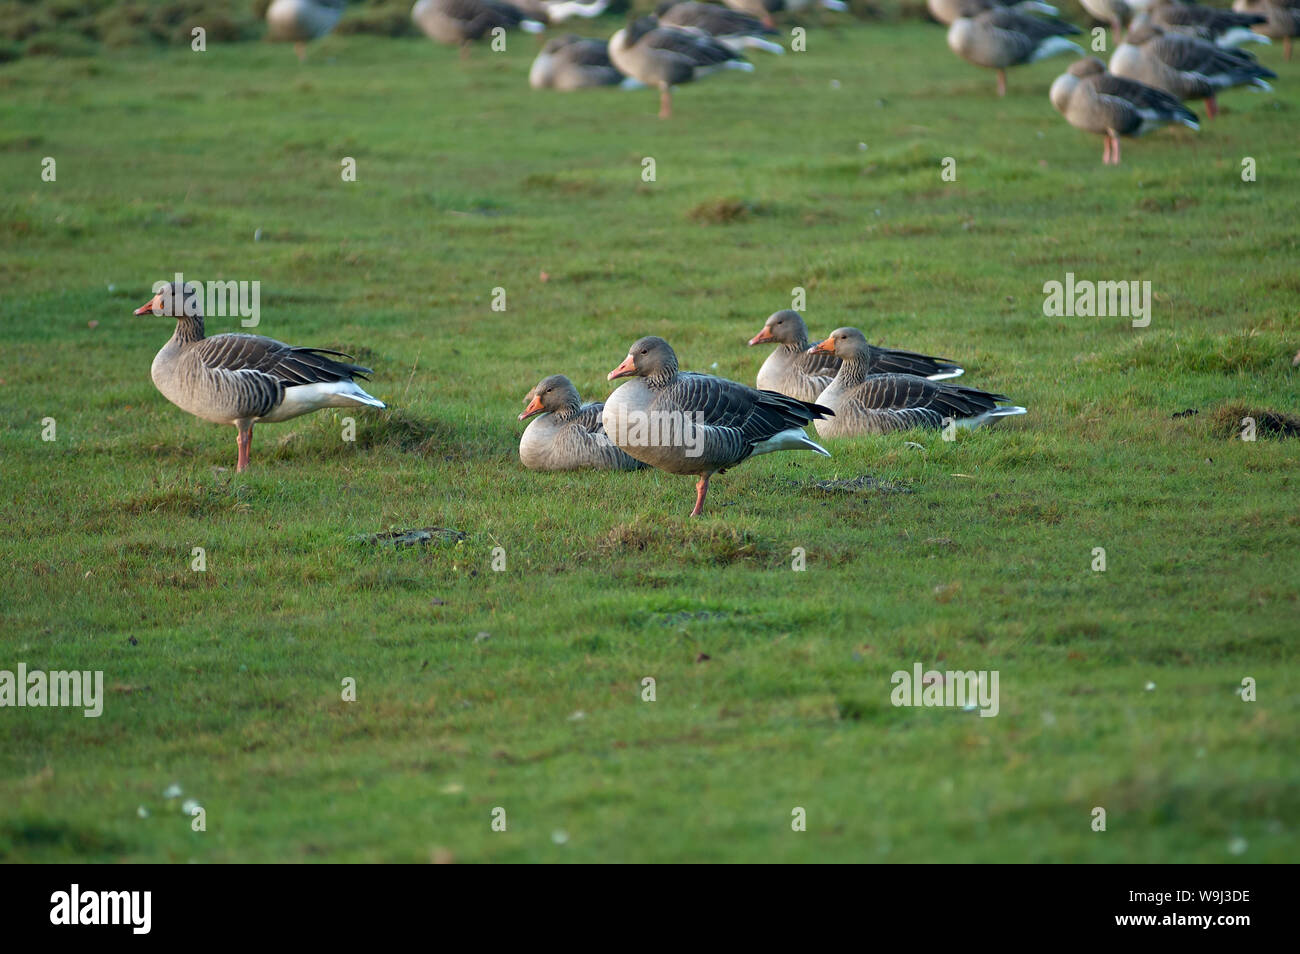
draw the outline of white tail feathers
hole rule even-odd
[[[821,0],[821,5],[825,8],[834,11],[843,12],[848,10],[848,4],[840,0]]]
[[[730,60],[725,63],[725,67],[729,69],[735,69],[745,71],[753,71],[754,67],[753,64],[742,60]]]
[[[824,448],[810,439],[801,428],[789,428],[764,441],[755,444],[751,456],[756,456],[777,451],[801,449],[810,450],[830,458],[830,453]]]
[[[927,376],[929,380],[936,381],[947,380],[959,377],[964,374],[964,369],[958,367],[951,370],[934,374]]]
[[[535,34],[542,33],[545,29],[545,25],[538,21],[527,19],[520,20],[520,28],[526,32]]]
[[[1050,16],[1059,16],[1059,11],[1056,7],[1038,0],[1025,0],[1018,4],[1016,9],[1027,10],[1044,14]]]
[[[597,0],[591,3],[583,3],[576,0],[559,0],[559,2],[546,3],[546,9],[548,17],[552,23],[560,23],[574,16],[586,18],[592,18],[600,15],[606,10],[609,4],[609,0]]]
[[[1030,58],[1031,63],[1056,55],[1067,52],[1072,52],[1080,56],[1085,55],[1085,51],[1075,43],[1060,36],[1053,36],[1048,38],[1038,47]]]
[[[1224,48],[1236,48],[1248,43],[1270,44],[1271,40],[1266,36],[1256,33],[1245,27],[1234,26],[1230,28],[1215,40],[1215,45]]]

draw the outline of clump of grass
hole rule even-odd
[[[747,220],[753,215],[762,213],[762,207],[747,200],[728,197],[707,200],[692,207],[686,215],[689,220],[702,224],[733,224]]]
[[[1217,437],[1227,439],[1238,439],[1241,435],[1245,418],[1254,420],[1257,436],[1287,438],[1300,436],[1300,417],[1271,409],[1252,407],[1242,402],[1233,402],[1220,407],[1211,418],[1212,433]]]
[[[605,552],[638,553],[649,550],[675,554],[675,558],[685,558],[696,564],[727,564],[747,562],[769,563],[779,552],[771,541],[752,532],[726,524],[691,521],[687,522],[649,522],[638,518],[632,522],[613,526],[599,546]]]

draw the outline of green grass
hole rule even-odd
[[[20,60],[0,68],[0,490],[0,667],[104,669],[108,701],[99,720],[65,708],[0,710],[0,858],[10,861],[525,861],[1281,861],[1296,857],[1300,787],[1296,650],[1300,541],[1295,440],[1235,441],[1216,418],[1247,408],[1294,414],[1300,168],[1295,135],[1300,65],[1261,51],[1280,76],[1275,94],[1228,93],[1220,120],[1126,144],[1121,168],[1102,167],[1099,142],[1065,125],[1045,98],[1063,59],[1013,71],[1006,100],[993,96],[993,76],[951,56],[937,26],[814,26],[808,50],[679,90],[673,121],[657,122],[653,92],[560,95],[526,89],[532,37],[468,59],[419,39],[329,36],[299,65],[288,48],[259,44]],[[764,354],[743,343],[801,285],[814,334],[856,324],[874,341],[959,358],[970,384],[1006,392],[1030,415],[949,443],[930,433],[836,441],[833,460],[787,453],[759,458],[715,480],[705,518],[690,521],[691,481],[658,473],[546,475],[520,469],[515,416],[539,377],[563,371],[593,400],[636,336],[663,334],[688,366],[751,382]],[[148,366],[171,328],[130,311],[177,269],[190,278],[261,280],[262,334],[357,353],[392,412],[357,415],[358,441],[341,442],[339,413],[257,428],[250,472],[234,475],[234,431],[192,420],[154,391]],[[1044,318],[1042,285],[1070,271],[1082,278],[1151,280],[1157,302],[1149,329],[1115,318]],[[890,706],[890,673],[913,666],[1000,671],[1000,715]],[[463,530],[466,540],[400,550],[358,542],[359,535],[428,525]],[[201,834],[162,792],[175,781],[208,810]],[[815,484],[867,474],[885,485],[835,491]],[[1108,809],[1108,832],[1090,831],[1092,807]],[[1241,182],[1241,157],[1257,159],[1258,182]],[[1258,680],[1257,703],[1235,694],[1245,676]],[[808,832],[789,830],[794,806],[808,810]],[[357,182],[340,181],[342,157],[357,158]],[[40,181],[43,156],[57,159],[57,182]],[[508,832],[489,830],[495,806],[507,809]],[[657,679],[657,702],[640,701],[644,676]],[[490,310],[492,288],[507,289],[507,312]],[[791,572],[792,548],[806,548],[807,572]],[[343,678],[357,679],[357,702],[340,701]],[[190,571],[194,546],[206,548],[207,572]],[[1106,548],[1108,570],[1091,571],[1093,547]],[[640,180],[645,156],[656,158],[657,182]],[[947,156],[957,159],[957,182],[939,179]]]

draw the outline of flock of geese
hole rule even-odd
[[[757,388],[712,375],[680,371],[675,352],[664,338],[644,337],[635,342],[607,380],[629,379],[604,403],[583,404],[575,386],[564,374],[545,377],[528,393],[520,421],[532,419],[519,441],[520,462],[529,469],[551,471],[590,469],[633,470],[646,466],[698,477],[694,517],[701,513],[710,477],[752,457],[776,451],[802,449],[831,456],[804,431],[811,422],[823,440],[922,428],[972,428],[1003,417],[1027,413],[1003,395],[948,383],[965,371],[948,359],[869,345],[860,329],[840,327],[824,340],[810,344],[805,323],[796,311],[784,310],[771,315],[749,345],[776,344],[757,375]],[[176,330],[154,359],[151,375],[157,389],[176,406],[206,421],[237,427],[237,472],[248,469],[254,424],[280,422],[328,407],[386,407],[356,383],[373,373],[339,352],[288,345],[267,337],[238,333],[206,336],[199,284],[167,284],[134,313],[174,318]]]

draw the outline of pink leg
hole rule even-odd
[[[660,110],[658,115],[660,119],[666,119],[671,118],[672,112],[671,88],[664,85],[661,89],[661,95]]]
[[[696,487],[697,491],[697,498],[695,506],[690,516],[697,517],[702,514],[703,505],[708,486],[709,476],[705,475],[700,477]]]
[[[1006,74],[1004,69],[997,69],[997,93],[999,97],[1005,96],[1007,87],[1006,86]]]
[[[242,472],[248,469],[250,461],[251,443],[252,430],[253,426],[252,422],[239,422],[237,438],[238,459],[237,464],[237,472]]]
[[[1117,136],[1112,136],[1113,150],[1113,160],[1112,164],[1119,166],[1121,159],[1121,147],[1120,138]]]
[[[1110,165],[1110,158],[1111,142],[1109,134],[1106,134],[1104,138],[1103,159],[1103,164]]]
[[[1206,107],[1207,117],[1210,119],[1214,119],[1218,113],[1217,103],[1215,97],[1212,95],[1206,99]]]

